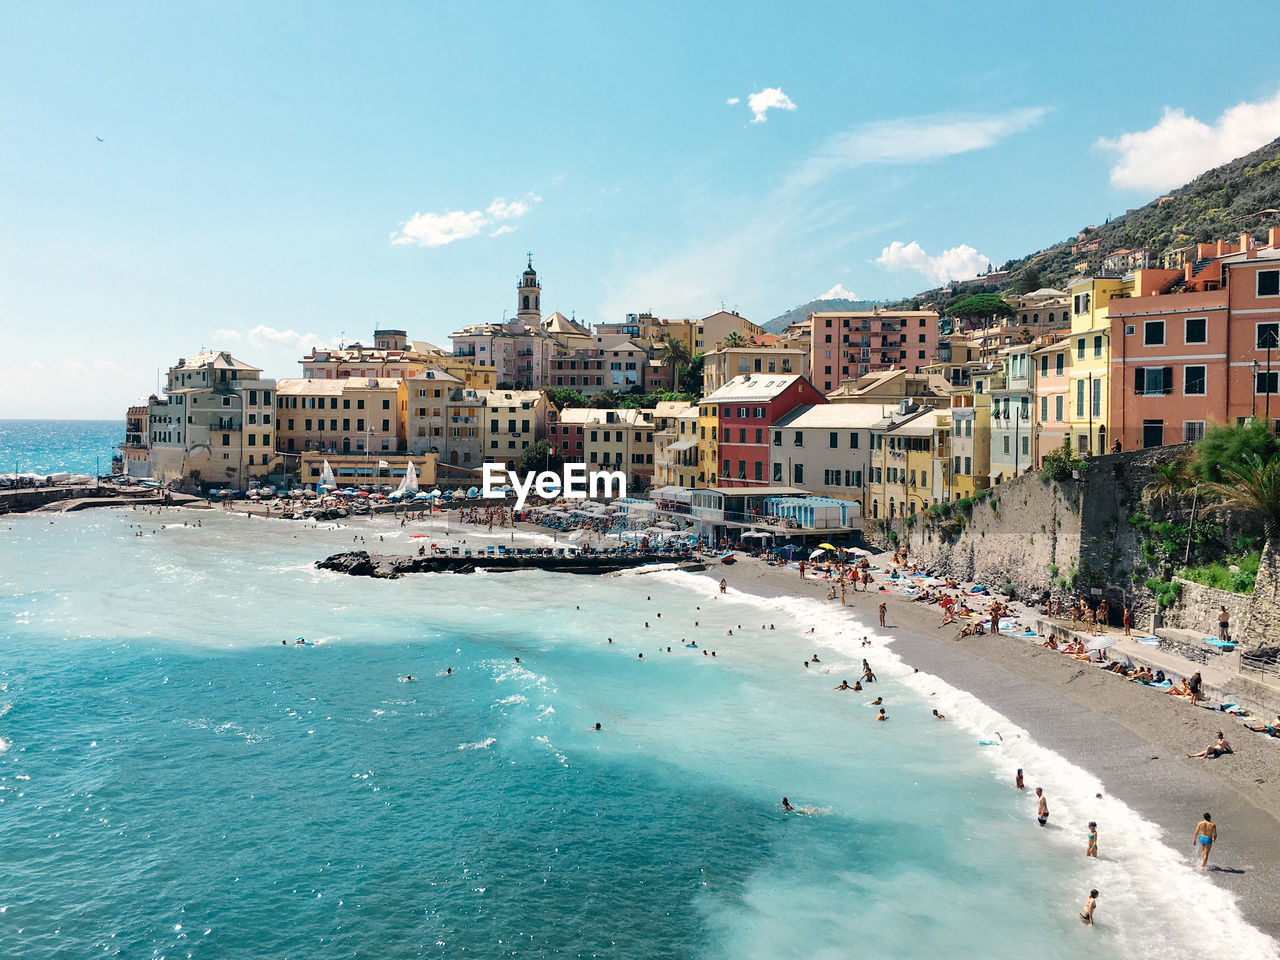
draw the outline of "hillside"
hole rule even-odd
[[[1280,225],[1280,138],[1244,156],[1208,171],[1182,187],[1100,225],[1082,228],[1088,240],[1099,239],[1096,251],[1071,251],[1081,240],[1075,235],[1043,250],[1005,263],[1000,269],[1009,271],[1008,277],[993,287],[996,293],[1013,294],[1044,286],[1061,288],[1080,273],[1079,265],[1087,262],[1087,271],[1100,270],[1103,257],[1119,249],[1151,246],[1159,266],[1165,250],[1186,244],[1236,238],[1247,230],[1257,239],[1265,239],[1267,228]],[[965,283],[957,289],[935,288],[899,302],[895,306],[922,305],[929,302],[944,305],[955,297],[990,288]]]
[[[767,332],[781,334],[791,323],[806,319],[811,313],[818,312],[854,311],[870,310],[876,305],[876,301],[842,299],[814,300],[796,307],[764,323],[763,327]]]

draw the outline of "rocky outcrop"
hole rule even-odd
[[[645,553],[615,554],[580,553],[571,555],[545,554],[449,556],[444,555],[396,557],[371,555],[364,551],[350,551],[333,555],[316,563],[317,568],[351,575],[385,579],[397,579],[408,573],[470,573],[479,570],[506,572],[534,569],[573,574],[603,574],[638,568],[647,565],[676,563],[683,570],[703,570],[706,566],[689,555],[677,556]]]

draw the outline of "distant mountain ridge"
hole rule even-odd
[[[838,298],[814,300],[796,307],[768,321],[762,325],[767,332],[781,334],[791,323],[806,319],[811,313],[818,312],[859,311],[869,310],[878,305],[879,301],[857,300]]]

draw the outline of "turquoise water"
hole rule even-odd
[[[115,446],[124,440],[125,421],[103,420],[0,420],[0,473],[41,473],[64,472],[94,475],[96,469],[105,475],[111,471],[111,461]]]
[[[1093,799],[1102,786],[1041,748],[978,702],[902,665],[875,632],[814,603],[717,596],[712,581],[671,573],[605,578],[521,574],[417,577],[389,583],[314,571],[312,562],[362,536],[393,552],[418,546],[392,520],[323,529],[202,510],[15,516],[0,526],[0,825],[0,956],[684,958],[1197,957],[1209,943],[1224,956],[1275,957],[1274,944],[1243,923],[1232,901],[1119,802]],[[1054,825],[1036,827],[1032,799],[1010,788],[1016,766],[1050,795]],[[866,655],[881,677],[868,693],[835,693]],[[1095,930],[1075,917],[1091,885],[1103,891]],[[1102,823],[1102,860],[1082,858],[1086,820]],[[869,699],[884,696],[891,721],[877,724]],[[785,816],[778,805],[782,794],[814,813]],[[999,729],[1003,745],[978,746]]]

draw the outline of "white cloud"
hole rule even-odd
[[[834,286],[814,299],[820,300],[837,299],[845,299],[856,300],[859,298],[855,294],[846,289],[842,284],[838,283]]]
[[[242,335],[239,331],[224,328],[214,331],[212,335],[212,339],[215,344],[231,340],[237,341],[242,339]]]
[[[831,175],[866,164],[881,163],[916,163],[990,147],[1005,137],[1024,131],[1038,122],[1047,111],[1041,107],[1029,107],[992,115],[934,115],[883,121],[861,125],[832,136],[811,156],[801,163],[786,180],[790,187],[799,188],[811,186]]]
[[[990,260],[966,243],[943,251],[932,257],[915,241],[908,242],[894,241],[888,246],[874,262],[888,270],[900,271],[910,270],[928,277],[939,284],[955,279],[968,279],[978,275],[989,264]]]
[[[504,224],[489,234],[490,237],[495,237],[514,232],[517,228],[516,226],[508,224]]]
[[[779,109],[794,112],[797,108],[794,102],[778,87],[774,87],[750,94],[748,98],[748,105],[754,116],[752,123],[766,122],[766,114],[769,109]]]
[[[741,102],[739,97],[731,97],[726,100],[726,104],[731,106],[736,105]]]
[[[1204,171],[1241,156],[1269,142],[1280,132],[1280,95],[1279,91],[1272,99],[1254,103],[1242,102],[1228,109],[1212,124],[1207,124],[1178,109],[1166,107],[1160,121],[1149,129],[1121,134],[1115,138],[1098,138],[1096,146],[1119,155],[1109,175],[1115,187],[1159,191],[1182,185]]]
[[[441,214],[417,213],[390,235],[392,245],[414,245],[432,247],[444,246],[456,240],[471,238],[496,221],[515,219],[523,216],[542,198],[530,192],[525,198],[508,201],[501,197],[495,198],[484,211],[452,211]],[[511,231],[500,229],[489,235],[495,236]]]

